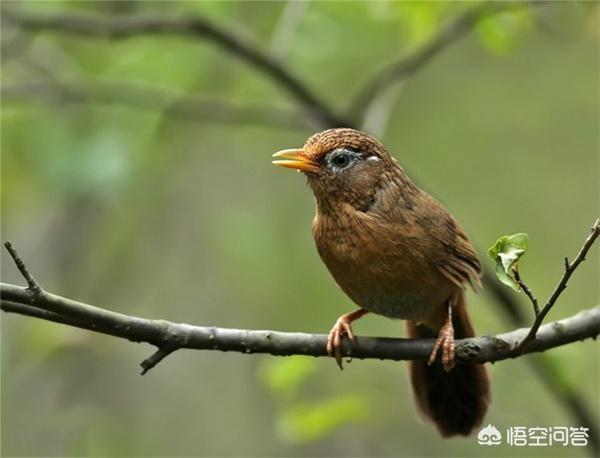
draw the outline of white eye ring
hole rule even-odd
[[[339,148],[334,150],[327,154],[326,159],[327,164],[330,169],[336,172],[340,172],[349,168],[350,167],[361,158],[360,154],[352,150],[344,148]]]

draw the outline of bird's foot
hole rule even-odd
[[[450,315],[448,319],[440,330],[427,364],[431,365],[436,361],[438,352],[441,348],[442,354],[441,361],[445,371],[449,372],[455,366],[455,348],[454,331],[452,323]]]
[[[327,351],[329,355],[335,357],[336,362],[340,369],[343,370],[342,355],[342,344],[343,336],[347,335],[353,345],[356,343],[356,338],[352,329],[352,320],[346,315],[342,315],[336,322],[330,331],[328,336],[327,347]]]
[[[363,309],[359,309],[353,312],[345,314],[339,317],[335,324],[329,333],[327,343],[327,351],[329,355],[334,357],[340,369],[343,370],[342,359],[342,346],[343,336],[347,335],[353,345],[356,344],[356,338],[352,330],[352,322],[368,313],[369,312]]]

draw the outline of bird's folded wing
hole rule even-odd
[[[445,242],[448,255],[445,261],[440,264],[439,267],[441,273],[458,286],[463,287],[468,283],[475,289],[476,285],[481,287],[481,281],[482,269],[481,262],[468,238],[460,225],[449,215],[449,219],[448,223],[449,231],[454,234],[454,239],[451,243]]]

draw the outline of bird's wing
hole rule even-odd
[[[482,267],[481,262],[476,252],[463,229],[455,219],[448,213],[447,227],[448,239],[452,242],[445,241],[445,247],[448,254],[445,262],[440,263],[438,267],[444,276],[462,288],[468,282],[475,290],[475,285],[481,286]]]

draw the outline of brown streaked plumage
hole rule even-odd
[[[443,436],[467,435],[481,422],[488,406],[489,384],[485,367],[478,365],[454,365],[454,338],[474,336],[464,303],[465,284],[479,284],[481,264],[464,231],[450,213],[435,199],[415,185],[382,144],[368,134],[347,128],[325,130],[310,137],[301,149],[285,150],[275,154],[276,164],[303,171],[315,195],[317,211],[313,224],[313,234],[319,254],[338,285],[360,307],[357,311],[341,316],[330,332],[328,350],[342,368],[341,341],[344,334],[354,341],[351,322],[370,312],[388,317],[407,320],[409,337],[437,337],[429,363],[412,362],[408,365],[418,405],[423,413],[434,421]],[[441,365],[435,361],[441,349]]]

